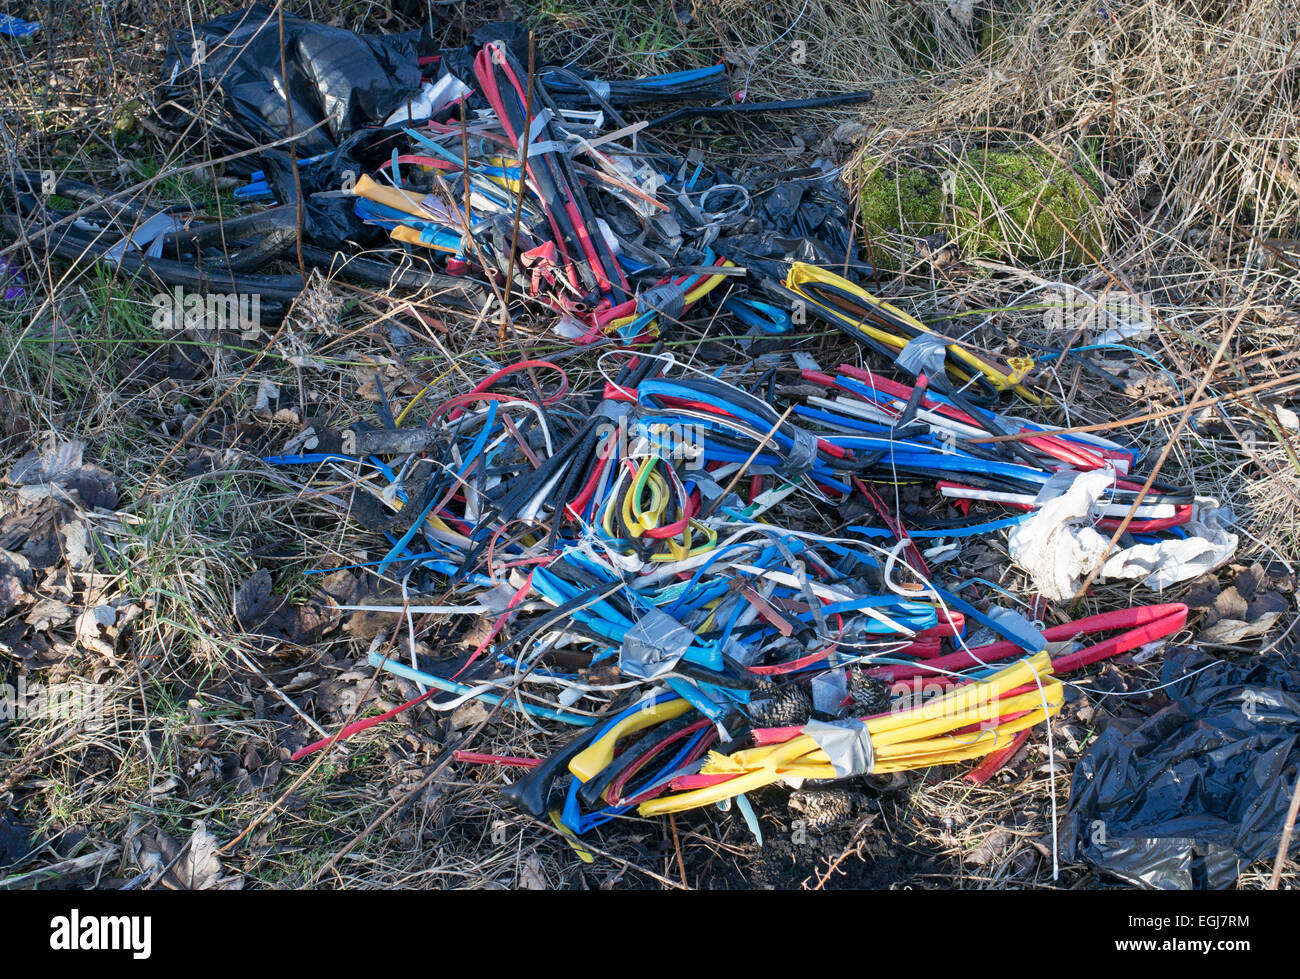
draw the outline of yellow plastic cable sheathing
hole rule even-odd
[[[368,175],[362,174],[353,187],[353,193],[370,201],[399,210],[426,221],[435,221],[437,217],[421,205],[421,197],[398,188],[382,185],[371,179]]]
[[[640,537],[644,532],[659,527],[670,501],[668,484],[662,475],[654,471],[659,460],[652,456],[643,460],[628,492],[624,495],[621,509],[624,523],[633,537]],[[640,489],[643,484],[648,485],[650,490],[650,503],[648,508],[642,508],[639,503]]]
[[[1009,736],[1037,724],[1059,711],[1060,697],[1054,697],[1045,683],[1043,691],[1049,695],[1049,711],[1044,711],[1041,705],[1034,710],[978,734],[951,736],[935,740],[934,745],[943,747],[921,752],[904,754],[887,760],[876,759],[872,771],[877,774],[915,770],[982,757],[1008,743]],[[815,753],[809,753],[781,766],[779,773],[773,781],[790,778],[833,779],[839,777],[828,761],[814,761]],[[725,774],[742,773],[729,757],[714,754],[701,771],[705,774]],[[681,800],[682,804],[670,811],[680,811],[728,798],[725,793],[711,799],[686,803],[686,797],[697,791],[717,791],[724,787],[720,785],[664,798]],[[661,809],[657,812],[666,812],[671,810]]]
[[[820,302],[802,288],[805,284],[814,283],[829,285],[858,297],[867,306],[881,311],[903,322],[916,331],[939,337],[945,341],[948,351],[974,371],[984,375],[999,392],[1009,390],[1034,403],[1042,403],[1042,397],[1022,384],[1022,379],[1035,367],[1033,359],[1022,357],[1011,358],[1007,361],[1008,371],[1002,371],[974,354],[964,345],[938,333],[905,312],[872,296],[860,287],[828,270],[800,262],[793,262],[786,279],[786,287],[852,329],[860,332],[877,341],[901,350],[910,338],[892,333],[867,319],[860,320],[833,306]]]
[[[580,841],[570,828],[563,823],[560,809],[552,808],[548,813],[550,820],[582,862],[589,864],[594,863],[594,857],[586,848],[582,846]]]
[[[498,186],[507,190],[511,196],[517,197],[519,195],[521,183],[519,179],[512,179],[504,175],[484,174],[486,178]],[[519,165],[519,158],[511,159],[501,156],[491,156],[487,158],[487,164],[504,170],[517,169]]]
[[[422,206],[421,197],[401,189],[380,184],[373,180],[368,175],[362,174],[353,187],[353,193],[365,199],[403,212],[425,221],[434,221],[438,218]],[[403,225],[399,225],[390,231],[390,237],[399,242],[408,243],[450,253],[455,250],[425,242],[421,240],[419,231]]]
[[[1006,736],[1025,729],[1057,713],[1063,701],[1063,685],[1051,675],[1051,658],[1043,651],[998,672],[980,682],[963,685],[916,708],[865,720],[873,751],[873,772],[886,773],[953,763],[986,755],[1006,742]],[[637,809],[642,816],[652,816],[712,804],[787,778],[837,778],[829,759],[810,735],[800,735],[783,744],[744,749],[726,757],[712,752],[701,770],[702,774],[736,774],[735,778],[715,785],[649,800]],[[944,733],[997,720],[1002,716],[1010,719],[991,728],[962,735]],[[1036,689],[1005,698],[1008,691],[1033,683]]]
[[[456,368],[450,368],[430,382],[416,395],[412,399],[402,410],[397,416],[395,420],[395,426],[400,427],[403,421],[412,409],[440,382],[450,375]]]
[[[684,699],[673,699],[635,712],[618,723],[609,731],[573,758],[569,764],[569,771],[582,782],[588,781],[612,762],[616,742],[624,736],[677,717],[691,709],[691,705]]]
[[[661,526],[671,498],[670,487],[662,475],[652,469],[660,460],[655,457],[646,457],[625,490],[618,489],[626,475],[621,473],[609,500],[604,504],[599,516],[600,525],[609,538],[619,537],[613,523],[614,506],[618,506],[629,533],[635,538],[642,538],[646,530]],[[716,548],[718,538],[716,530],[705,526],[695,519],[690,519],[681,537],[662,540],[666,550],[651,554],[649,560],[653,563],[675,563]],[[651,501],[648,509],[642,509],[638,502],[638,488],[644,475],[651,492]],[[703,537],[704,543],[694,544],[696,537]],[[621,501],[615,494],[622,492]]]
[[[417,245],[450,254],[456,254],[458,249],[424,241],[417,230],[404,225],[398,225],[390,230],[390,237],[395,241]]]

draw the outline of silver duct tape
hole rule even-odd
[[[987,612],[988,617],[1002,627],[1004,635],[1011,639],[1017,645],[1031,653],[1035,653],[1047,647],[1047,642],[1039,626],[1019,612],[999,606],[993,606]]]
[[[928,375],[932,384],[940,389],[947,384],[944,368],[948,342],[943,338],[929,333],[921,333],[908,341],[895,358],[895,363],[903,370],[915,376],[924,373]]]
[[[738,494],[733,491],[728,493],[724,496],[724,487],[715,481],[701,470],[693,472],[692,476],[706,504],[712,505],[719,497],[723,498],[716,506],[739,509],[744,507],[745,503]]]
[[[619,669],[625,675],[649,680],[670,672],[686,652],[695,636],[690,630],[662,611],[653,609],[641,618],[625,635],[619,654]]]
[[[851,719],[831,722],[809,721],[803,729],[829,757],[838,778],[870,774],[874,766],[874,752],[866,724],[859,720]]]
[[[793,443],[789,451],[786,461],[786,468],[798,474],[809,472],[813,467],[816,461],[817,445],[817,437],[811,433],[796,427],[793,432]]]
[[[629,403],[610,400],[606,400],[601,403],[596,412],[596,416],[615,421],[628,416],[632,407]]]
[[[517,589],[501,584],[485,591],[479,595],[479,602],[492,613],[498,615],[504,613],[509,608],[509,604],[516,594]]]

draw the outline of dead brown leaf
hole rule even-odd
[[[226,875],[219,856],[219,841],[208,831],[204,820],[196,820],[188,845],[183,849],[168,834],[153,826],[143,826],[134,821],[128,829],[125,843],[128,853],[142,871],[150,873],[156,884],[174,890],[241,890],[244,883],[241,875]]]

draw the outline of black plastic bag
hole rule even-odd
[[[1168,690],[1174,702],[1133,729],[1114,723],[1092,744],[1074,771],[1070,811],[1064,837],[1066,853],[1138,886],[1162,889],[1227,888],[1247,863],[1275,854],[1300,765],[1300,656],[1277,654],[1234,662],[1218,661],[1198,651],[1179,651],[1166,656],[1163,682],[1177,681]],[[1300,835],[1292,841],[1292,853],[1300,849]]]
[[[312,156],[327,152],[361,126],[381,123],[420,89],[419,33],[413,32],[380,37],[359,35],[285,14],[284,19],[284,65],[295,132],[303,133],[324,120],[324,124],[295,143],[299,156]],[[175,32],[174,48],[163,68],[165,76],[174,84],[201,82],[204,91],[219,90],[225,111],[251,142],[268,142],[289,135],[289,113],[282,76],[279,19],[269,7],[260,4],[226,15],[195,28]]]
[[[526,27],[514,21],[503,21],[486,24],[475,31],[471,36],[471,42],[460,48],[444,49],[438,52],[439,75],[452,74],[472,87],[474,57],[483,46],[495,41],[504,44],[515,60],[526,66],[528,59],[528,32]],[[470,97],[475,107],[487,105],[486,101],[476,92]]]
[[[852,231],[852,214],[834,174],[809,170],[800,170],[782,174],[775,174],[750,183],[751,201],[745,213],[723,227],[715,248],[735,261],[772,280],[783,281],[791,262],[798,261],[834,268],[853,281],[876,277],[875,267],[860,259]]]

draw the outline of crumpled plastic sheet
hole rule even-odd
[[[1008,533],[1008,552],[1014,562],[1032,574],[1036,590],[1051,602],[1072,599],[1088,575],[1100,565],[1102,578],[1145,578],[1144,585],[1158,591],[1174,583],[1192,579],[1219,567],[1232,558],[1240,538],[1227,530],[1234,517],[1208,497],[1195,500],[1190,521],[1183,527],[1188,537],[1114,549],[1101,565],[1110,536],[1091,527],[1092,510],[1116,477],[1114,470],[1095,470],[1081,473],[1063,472],[1050,478],[1038,495],[1039,510]]]
[[[1166,655],[1162,680],[1167,683],[1183,677],[1167,690],[1174,702],[1132,729],[1116,723],[1105,729],[1076,766],[1062,841],[1066,854],[1135,885],[1155,889],[1220,889],[1232,886],[1244,865],[1275,854],[1300,767],[1300,656],[1296,652],[1232,661],[1219,661],[1197,650],[1180,650]],[[1299,834],[1290,844],[1293,857],[1300,849]]]
[[[453,75],[445,74],[435,82],[425,82],[417,97],[402,105],[384,122],[384,126],[411,125],[427,119],[458,100],[472,93],[472,89]]]
[[[1044,598],[1053,601],[1066,601],[1076,593],[1084,578],[1101,563],[1108,539],[1084,522],[1101,494],[1113,484],[1114,472],[1097,470],[1078,474],[1059,495],[1043,498],[1063,488],[1050,480],[1039,495],[1040,507],[1031,517],[1011,530],[1007,538],[1010,558],[1032,575],[1035,588]]]
[[[1199,498],[1193,504],[1191,519],[1182,527],[1188,536],[1185,540],[1163,540],[1158,543],[1135,545],[1113,554],[1103,567],[1103,576],[1109,578],[1133,578],[1145,576],[1144,584],[1157,592],[1170,584],[1191,579],[1221,566],[1230,560],[1236,549],[1240,537],[1228,530],[1233,521],[1231,513],[1211,500]]]
[[[837,777],[842,778],[868,774],[873,770],[874,758],[873,746],[865,723],[858,719],[850,719],[825,722],[814,719],[805,724],[803,730],[826,753],[832,764]]]
[[[840,268],[853,281],[860,276],[875,278],[875,268],[861,260],[851,230],[853,214],[839,183],[838,170],[808,172],[776,182],[768,189],[757,189],[752,195],[753,207],[733,220],[723,222],[715,248],[742,264],[770,278],[783,280],[790,262],[797,261]]]
[[[362,126],[381,122],[422,89],[418,60],[419,32],[369,37],[284,14],[285,66],[295,131],[303,132],[325,119],[327,125],[302,137],[295,145],[301,156],[312,156],[332,150],[343,138]],[[163,68],[165,77],[176,83],[189,82],[197,69],[206,84],[220,90],[226,110],[255,140],[272,141],[288,134],[288,109],[282,85],[279,20],[270,7],[259,4],[212,20],[193,31],[201,43],[201,58],[188,28],[174,35],[174,48]]]

